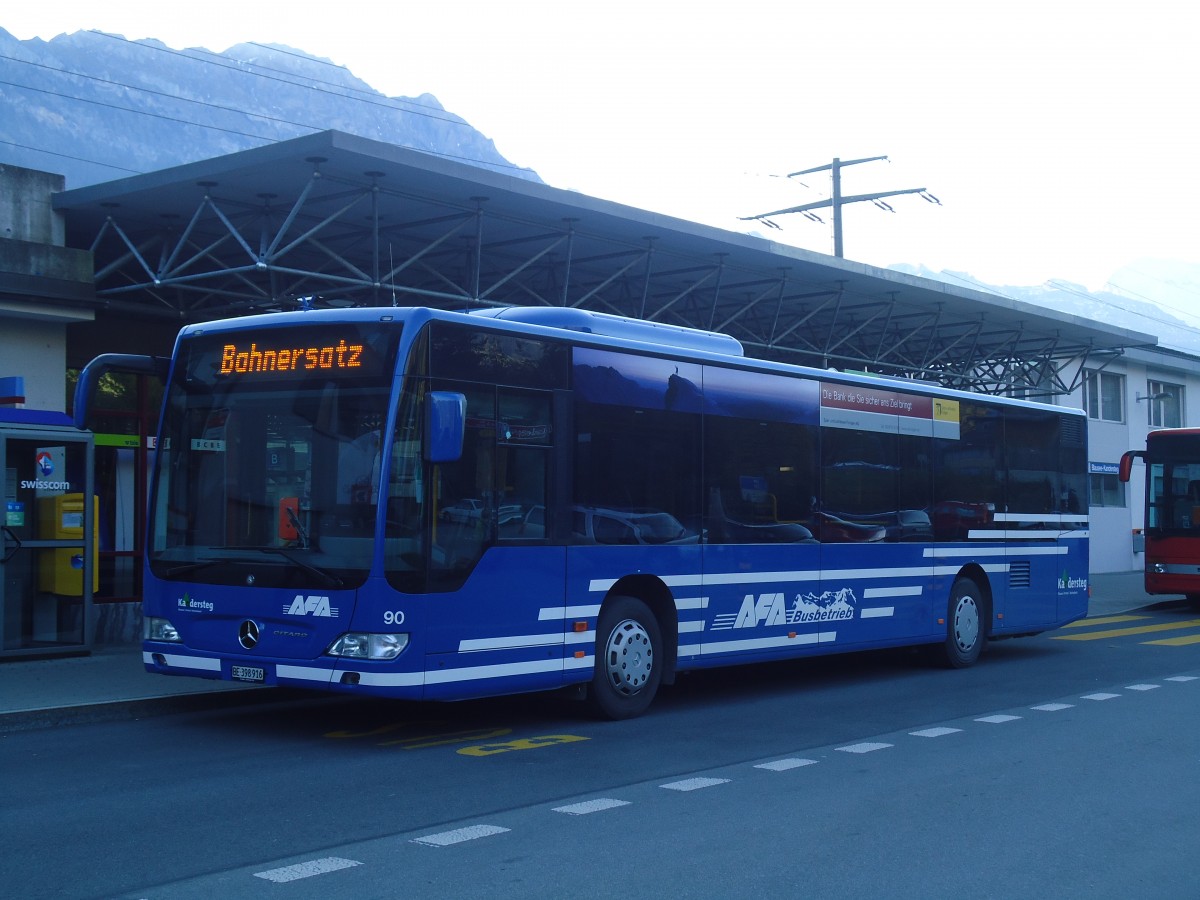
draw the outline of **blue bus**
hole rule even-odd
[[[563,308],[506,308],[460,313],[421,308],[362,308],[270,314],[184,327],[170,360],[111,355],[96,358],[81,375],[75,411],[81,421],[99,375],[112,367],[163,372],[167,380],[150,495],[144,597],[144,663],[149,672],[420,700],[447,700],[574,687],[606,718],[635,717],[682,671],[867,649],[924,645],[952,668],[975,664],[987,640],[1039,633],[1087,615],[1086,420],[1078,410],[942,389],[922,382],[827,371],[747,358],[731,336]]]

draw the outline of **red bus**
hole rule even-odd
[[[1145,591],[1151,594],[1184,594],[1194,606],[1200,607],[1200,428],[1180,428],[1151,431],[1147,436],[1146,451],[1128,451],[1122,456],[1119,472],[1120,481],[1129,482],[1134,459],[1144,459],[1146,472],[1145,509]]]

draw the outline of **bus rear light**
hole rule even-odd
[[[345,658],[374,660],[381,661],[393,660],[401,654],[407,646],[410,636],[405,633],[396,634],[382,633],[346,633],[337,638],[326,651],[326,655]]]

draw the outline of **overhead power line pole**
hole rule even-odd
[[[813,210],[828,208],[832,210],[834,246],[834,255],[839,258],[844,257],[843,246],[842,207],[847,204],[870,200],[886,212],[895,210],[881,198],[905,194],[918,194],[929,202],[940,205],[940,201],[924,188],[905,189],[847,196],[841,194],[841,168],[874,161],[887,160],[886,155],[845,161],[836,158],[829,164],[787,174],[790,178],[827,170],[831,172],[832,190],[830,199],[740,218],[743,221],[762,221],[770,227],[780,228],[769,218],[794,213],[801,213],[818,222],[823,221],[813,214]]]

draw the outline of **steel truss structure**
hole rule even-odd
[[[67,215],[70,245],[93,250],[97,298],[107,313],[195,321],[308,307],[419,305],[461,309],[497,306],[569,306],[729,333],[741,341],[748,356],[922,379],[976,391],[1046,397],[1075,390],[1084,368],[1102,368],[1126,347],[1153,345],[1155,338],[999,297],[771,243],[759,238],[708,228],[337,132],[326,133],[58,195],[54,205]]]

